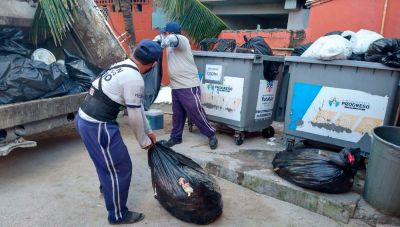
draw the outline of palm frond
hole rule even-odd
[[[35,14],[32,26],[32,38],[34,43],[37,44],[39,37],[43,37],[46,38],[49,32],[51,33],[56,46],[57,45],[60,44],[64,37],[65,38],[66,34],[70,29],[74,20],[74,15],[73,17],[75,7],[78,7],[78,4],[76,0],[39,0],[39,4]]]
[[[217,16],[205,6],[198,0],[158,0],[157,3],[163,10],[166,15],[170,20],[179,22],[182,28],[191,39],[198,43],[205,38],[213,38],[218,36],[222,30],[226,29],[227,25]]]

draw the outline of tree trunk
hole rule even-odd
[[[123,60],[127,58],[127,55],[110,27],[102,14],[98,9],[93,0],[77,0],[79,7],[75,16],[73,26],[73,32],[77,37],[82,45],[85,54],[90,62],[102,68],[107,68],[112,64]]]
[[[125,29],[130,36],[131,37],[128,44],[131,51],[131,53],[135,45],[136,39],[135,35],[133,19],[132,14],[133,9],[132,0],[120,0],[121,9],[123,16]]]

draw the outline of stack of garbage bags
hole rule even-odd
[[[259,36],[254,37],[249,39],[247,36],[243,36],[244,44],[238,46],[235,39],[227,39],[207,38],[201,41],[200,44],[201,50],[205,51],[220,52],[225,52],[246,53],[257,54],[269,56],[272,56],[273,54],[272,50],[263,37]],[[267,81],[271,81],[275,80],[277,75],[279,74],[279,70],[280,64],[276,62],[264,61],[263,68],[263,73],[264,77]]]
[[[70,94],[74,94],[86,91],[90,88],[91,81],[96,78],[101,69],[94,66],[64,49],[65,63],[54,62],[47,64],[42,61],[30,59],[32,52],[28,47],[30,45],[24,42],[26,38],[23,31],[18,28],[6,28],[0,28],[0,104],[8,104],[33,100],[37,99],[55,97]]]
[[[363,29],[362,29],[357,32],[349,31],[337,31],[326,34],[314,42],[296,47],[292,53],[292,56],[298,56],[314,58],[322,60],[354,60],[374,62],[378,62],[391,67],[400,68],[400,39],[391,39],[385,38],[381,35],[375,32]]]
[[[343,149],[338,153],[331,151],[306,146],[300,143],[292,150],[288,150],[277,153],[272,162],[274,170],[279,176],[296,185],[305,188],[327,193],[344,193],[350,191],[353,185],[354,177],[359,167],[360,159],[360,149]]]
[[[182,155],[163,145],[163,141],[159,141],[148,151],[148,164],[151,170],[152,182],[152,186],[154,190],[154,196],[167,211],[177,218],[184,221],[199,224],[209,224],[218,218],[222,213],[223,204],[220,189],[216,181],[201,168],[197,163],[183,155]]]
[[[32,52],[33,47],[30,43],[24,42],[27,38],[22,29],[11,27],[0,28],[0,105],[28,101],[37,99],[54,97],[75,94],[88,91],[93,80],[97,78],[102,69],[81,58],[75,54],[63,48],[64,61],[57,61],[50,51],[40,48],[45,53],[43,58],[43,52],[35,55],[36,51]],[[144,94],[144,107],[147,111],[155,100],[161,87],[162,75],[162,58],[160,58],[157,65],[143,76],[145,85]],[[42,60],[35,60],[37,56],[42,56]]]

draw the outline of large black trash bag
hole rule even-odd
[[[309,43],[295,47],[291,55],[292,56],[300,56],[315,42],[311,42]]]
[[[42,62],[29,59],[13,53],[12,55],[0,56],[0,104],[6,104],[27,101],[41,98],[58,96],[66,94],[69,90],[58,89],[63,82],[68,76],[65,68],[62,64],[55,63],[48,65]]]
[[[272,50],[270,47],[265,41],[263,37],[257,36],[252,38],[248,40],[246,36],[243,38],[245,39],[245,43],[241,46],[242,48],[251,49],[255,51],[252,53],[265,55],[272,56],[273,54]]]
[[[375,62],[379,62],[385,65],[396,68],[400,68],[400,39],[387,39],[383,38],[385,39],[380,39],[372,43],[369,47],[365,55],[365,59],[366,61]]]
[[[26,57],[29,57],[31,53],[31,50],[23,46],[23,44],[24,34],[21,28],[3,27],[5,28],[0,28],[0,54],[3,55],[14,54],[18,54],[22,55]]]
[[[264,79],[268,80],[266,81],[271,81],[275,80],[277,76],[279,73],[279,68],[281,64],[282,63],[269,61],[264,61],[263,64],[263,71]]]
[[[145,111],[149,110],[151,105],[153,104],[157,97],[161,86],[162,78],[162,55],[158,60],[156,66],[155,66],[148,72],[143,75],[144,83],[144,95],[143,104]]]
[[[81,87],[82,85],[83,90],[88,90],[91,86],[92,81],[96,79],[101,71],[102,71],[102,69],[89,63],[72,53],[65,49],[64,48],[65,64],[68,74],[72,80],[77,82]]]
[[[216,181],[209,175],[196,163],[192,160],[164,146],[162,142],[158,142],[148,151],[148,163],[151,170],[152,180],[152,184],[154,191],[155,197],[165,209],[178,219],[188,222],[199,224],[208,224],[214,221],[221,215],[223,206],[220,189]],[[188,184],[194,190],[190,194],[190,188],[184,189]],[[186,184],[181,187],[180,183]]]
[[[275,172],[281,177],[298,186],[322,192],[331,193],[341,193],[348,192],[352,187],[355,175],[357,171],[360,158],[360,150],[354,150],[344,149],[338,153],[302,146],[297,148],[293,151],[284,151],[277,153],[272,163]]]
[[[241,48],[250,49],[252,53],[270,56],[274,55],[273,54],[272,50],[270,47],[265,41],[263,37],[257,36],[252,38],[248,40],[246,36],[244,36],[245,43],[241,46]],[[264,61],[263,68],[263,73],[264,77],[267,81],[271,81],[275,79],[279,72],[279,68],[280,64],[278,63],[273,62],[269,61]]]

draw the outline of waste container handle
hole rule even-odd
[[[259,64],[263,63],[263,59],[262,55],[256,55],[255,54],[253,63],[255,64]]]

